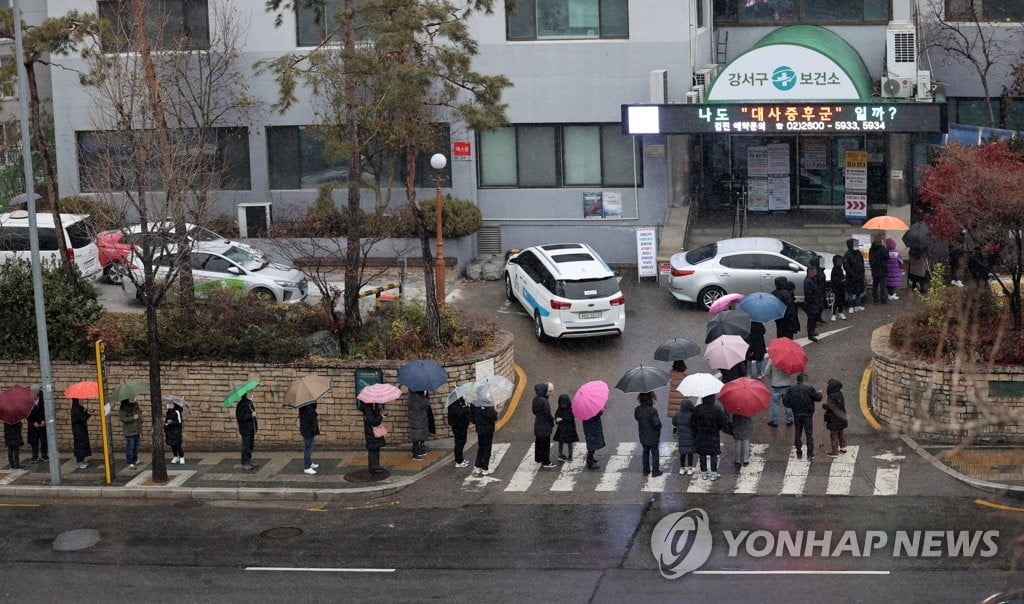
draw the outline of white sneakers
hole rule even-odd
[[[469,463],[468,460],[464,460],[455,464],[455,467],[460,468],[467,468]]]
[[[180,458],[176,456],[174,457],[173,457],[170,463],[173,464],[177,464],[179,459]]]
[[[847,318],[845,314],[843,313],[839,313],[837,317],[841,320],[847,320]]]
[[[898,295],[894,293],[894,294],[889,295],[888,298],[891,300],[898,300],[900,299]]]
[[[317,474],[316,470],[312,467],[311,467],[304,469],[304,473],[309,475],[313,475]]]
[[[681,475],[685,475],[689,472],[687,472],[687,468],[683,467],[681,467],[678,472]]]
[[[830,320],[831,322],[835,322],[837,320],[837,316],[838,315],[835,314],[831,315]]]
[[[185,462],[185,458],[183,457],[173,457],[170,463],[173,464],[184,464]]]
[[[960,280],[955,280],[951,282],[951,284],[957,287],[964,287],[964,285],[962,281]]]

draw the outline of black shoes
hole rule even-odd
[[[802,450],[796,450],[796,457],[798,460],[803,458],[803,455]]]
[[[808,336],[808,340],[812,342],[816,342],[818,341],[818,337],[815,335],[810,335],[812,336]]]
[[[651,473],[651,476],[656,478],[663,475],[663,472],[659,471],[656,470]]]

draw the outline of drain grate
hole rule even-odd
[[[267,539],[284,539],[297,537],[303,534],[303,530],[297,527],[277,527],[268,529],[260,533],[260,537]]]

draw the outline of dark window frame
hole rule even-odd
[[[149,37],[153,50],[164,51],[183,51],[208,50],[210,46],[209,0],[170,0],[181,4],[180,20],[183,37],[188,43],[184,47],[174,44],[165,44],[166,40],[162,34],[167,23],[161,24],[157,32],[151,32]],[[124,12],[132,10],[128,0],[98,0],[96,14],[110,22],[112,35],[119,36],[127,31],[129,39],[116,38],[110,46],[104,46],[103,51],[109,53],[121,53],[138,52],[133,40],[134,26],[130,13]],[[196,22],[194,19],[201,16],[201,23],[197,31],[191,31]],[[160,13],[153,11],[155,15],[168,15],[171,13]],[[157,24],[151,22],[148,24],[156,28]]]
[[[515,7],[516,13],[528,10],[530,14],[526,17],[520,17],[520,21],[524,22],[528,20],[532,21],[532,35],[513,35],[512,21],[518,16],[508,9],[508,4],[506,4],[505,18],[506,30],[506,40],[514,42],[527,41],[589,40],[598,39],[629,39],[629,0],[594,0],[597,5],[598,15],[598,32],[596,36],[538,36],[537,14],[538,16],[537,3],[542,0],[518,0]],[[626,20],[621,29],[626,33],[610,33],[619,29],[605,24],[602,14],[613,12],[605,5],[612,2],[620,3],[620,12],[626,16]]]
[[[976,21],[980,23],[1003,23],[1012,24],[1024,21],[1024,5],[1016,0],[977,0],[978,10],[976,15],[972,15],[967,8],[968,0],[944,0],[943,4],[944,14],[948,22],[958,22],[971,23]],[[997,7],[999,14],[989,16],[985,14],[985,4],[991,2],[990,6]],[[1016,13],[1011,9],[1016,8]]]
[[[825,19],[809,18],[805,16],[812,3],[824,1],[822,0],[765,0],[764,4],[770,6],[769,2],[788,2],[791,6],[784,6],[781,19],[779,11],[772,11],[771,16],[766,10],[764,18],[756,18],[744,17],[744,11],[747,7],[747,0],[713,0],[713,23],[719,25],[761,27],[773,25],[793,25],[798,24],[831,25],[886,24],[892,19],[891,3],[885,2],[887,15],[883,18],[864,18],[864,14],[869,8],[869,4],[878,0],[846,0],[842,6],[857,2],[861,4],[861,19]]]

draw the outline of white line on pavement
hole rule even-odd
[[[810,462],[805,459],[796,459],[796,448],[790,449],[790,456],[785,471],[782,488],[780,494],[787,495],[799,495],[803,493],[810,467]]]
[[[535,445],[531,444],[525,456],[513,475],[509,480],[508,484],[504,490],[508,492],[525,492],[533,482],[541,466],[534,459]]]
[[[900,470],[899,466],[892,468],[879,468],[876,472],[874,487],[874,495],[883,496],[896,495],[898,488]]]
[[[563,464],[559,475],[555,480],[550,489],[551,491],[560,492],[572,491],[575,485],[577,478],[585,464],[586,460],[586,447],[584,443],[573,443],[572,448],[572,461]]]
[[[768,448],[768,444],[757,443],[750,445],[750,457],[749,466],[745,467],[741,467],[740,473],[737,479],[734,493],[747,494],[755,494],[765,467],[765,454]]]
[[[647,477],[642,488],[642,492],[656,492],[660,493],[665,491],[666,482],[676,459],[676,452],[678,448],[678,441],[659,442],[659,464],[662,475],[657,477]]]
[[[892,571],[862,570],[696,570],[691,574],[718,575],[890,575]]]
[[[358,573],[391,573],[397,570],[393,568],[327,568],[305,567],[246,567],[245,571],[266,572],[321,572],[325,573],[332,572],[339,572],[343,573],[347,572]]]
[[[831,495],[849,495],[851,491],[856,461],[859,449],[859,446],[849,446],[845,454],[841,454],[832,461],[830,468],[828,484],[826,494]]]
[[[616,491],[622,476],[622,471],[629,467],[632,455],[636,454],[639,447],[639,443],[620,442],[617,447],[617,453],[609,457],[605,466],[605,470],[595,488],[595,491]]]
[[[479,491],[489,483],[501,480],[490,476],[477,475],[472,473],[464,479],[462,489],[465,490]],[[511,443],[494,443],[492,446],[492,454],[488,465],[490,470],[496,469],[501,462],[505,454],[511,446]]]

